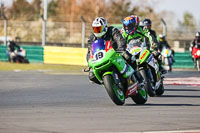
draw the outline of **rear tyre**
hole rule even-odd
[[[146,74],[145,70],[143,69],[141,70],[140,71],[140,72],[142,76],[144,79],[145,83],[145,87],[147,90],[148,95],[151,97],[155,96],[156,94],[156,93],[153,87],[153,83],[151,82],[149,78]]]
[[[137,91],[136,95],[131,96],[132,100],[137,104],[142,104],[146,103],[146,102],[148,98],[147,92],[146,91],[144,87],[144,86],[140,88],[138,88],[138,93]]]
[[[114,79],[112,75],[105,75],[103,78],[104,85],[108,94],[112,100],[116,105],[123,105],[125,102],[125,96],[122,89],[118,87],[118,85],[116,84]]]

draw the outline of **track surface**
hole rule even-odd
[[[194,71],[176,71],[166,75],[165,92],[162,97],[150,97],[145,105],[135,105],[131,99],[127,99],[125,106],[117,106],[112,103],[105,90],[102,86],[89,83],[86,75],[49,74],[41,72],[29,71],[25,72],[0,72],[0,133],[69,133],[73,132],[82,133],[107,132],[131,132],[164,131],[200,130],[200,86],[188,85],[170,85],[168,81],[173,78],[186,78],[191,77],[198,78],[200,83],[200,74]]]

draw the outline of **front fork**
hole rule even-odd
[[[146,69],[145,72],[146,72],[149,79],[151,79],[151,82],[154,83],[154,79],[152,73],[150,69]]]
[[[139,83],[143,83],[144,79],[140,73],[141,72],[136,71],[135,70],[134,75]]]

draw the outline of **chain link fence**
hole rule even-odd
[[[44,45],[51,45],[81,47],[82,39],[82,22],[53,22],[49,21],[47,22],[46,33],[46,44]],[[19,42],[23,43],[24,44],[32,44],[41,45],[42,41],[42,20],[38,21],[8,21],[7,26],[7,35],[8,37],[17,38]],[[167,26],[167,38],[171,46],[172,44],[173,46],[173,41],[176,40],[191,40],[195,37],[195,33],[200,27],[195,28],[191,29],[175,28],[171,28],[174,26],[168,25]],[[85,28],[84,43],[87,44],[87,39],[91,33],[92,29],[91,26],[91,22],[86,22],[85,24]],[[162,24],[158,25],[153,25],[153,29],[156,30],[157,34],[162,34],[163,30]],[[0,36],[4,36],[4,22],[0,20]],[[113,24],[108,24],[111,25]]]

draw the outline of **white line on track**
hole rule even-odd
[[[200,133],[200,130],[176,130],[174,131],[153,131],[139,132],[96,132],[99,133]]]

